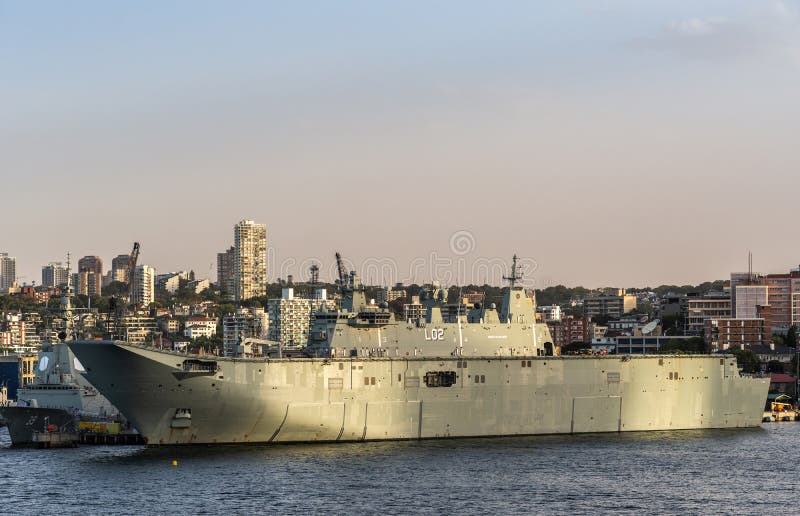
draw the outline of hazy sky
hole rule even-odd
[[[470,271],[475,260],[507,258],[515,252],[535,263],[534,284],[645,286],[663,283],[695,283],[744,269],[749,248],[758,271],[781,272],[800,263],[796,226],[800,187],[800,1],[652,1],[458,2],[46,2],[0,1],[0,250],[16,256],[21,282],[40,281],[40,265],[72,255],[100,254],[106,261],[141,241],[141,261],[163,271],[193,268],[199,276],[215,276],[215,255],[233,243],[233,225],[243,217],[266,223],[275,265],[295,259],[294,274],[308,256],[322,258],[325,277],[335,249],[355,262],[397,260],[403,280],[415,258],[458,258]],[[467,230],[467,250],[451,251],[451,235]]]

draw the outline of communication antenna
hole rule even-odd
[[[339,276],[338,282],[341,288],[346,288],[348,281],[348,273],[343,261],[341,254],[337,251],[335,255],[337,266],[338,278]]]
[[[516,254],[513,255],[511,272],[510,276],[503,276],[503,279],[509,282],[511,289],[514,288],[517,281],[522,279],[522,274],[518,273],[518,269],[517,262],[518,258]]]

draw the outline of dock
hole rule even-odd
[[[34,445],[38,448],[63,448],[78,447],[78,434],[73,432],[65,431],[47,431],[45,432],[33,432],[32,437]]]

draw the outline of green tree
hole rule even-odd
[[[756,373],[760,371],[760,363],[757,356],[750,350],[745,350],[737,349],[732,352],[736,357],[738,367],[742,369],[746,373]]]
[[[769,373],[784,373],[784,364],[777,360],[770,360],[766,366],[766,371]]]
[[[792,325],[789,329],[786,336],[785,341],[785,345],[796,348],[798,343],[798,330],[796,325]]]

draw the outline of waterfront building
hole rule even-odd
[[[16,283],[16,258],[8,255],[8,253],[0,253],[0,294],[4,294],[7,293],[15,287]]]
[[[65,285],[68,281],[68,270],[66,266],[64,266],[62,262],[50,262],[49,264],[42,267],[42,273],[41,286],[46,287],[53,288]]]
[[[155,269],[147,265],[138,265],[134,277],[133,303],[143,306],[147,306],[155,301]]]
[[[266,225],[258,224],[251,220],[242,220],[234,227],[234,287],[236,295],[235,300],[241,301],[260,296],[265,296],[267,283],[266,242]]]

